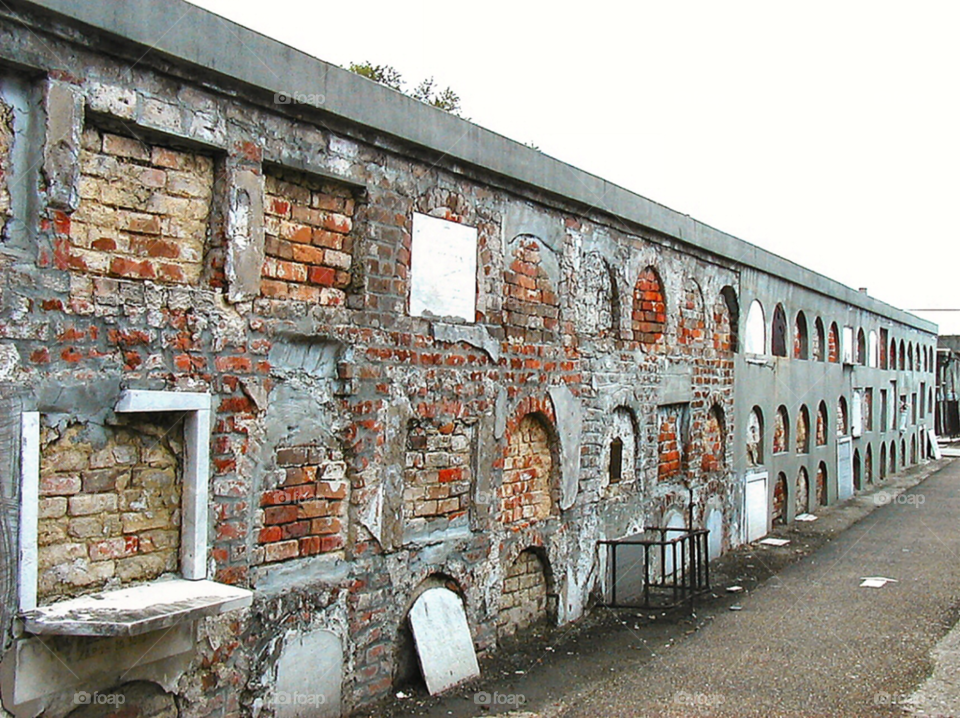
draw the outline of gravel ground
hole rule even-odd
[[[405,687],[397,700],[386,702],[361,715],[384,716],[662,716],[903,716],[914,710],[925,716],[960,716],[953,704],[960,654],[960,635],[944,638],[960,614],[960,462],[941,461],[913,469],[840,505],[821,510],[819,521],[778,528],[773,534],[791,541],[786,547],[745,546],[711,565],[714,593],[690,610],[657,613],[597,608],[585,619],[567,628],[541,628],[522,637],[482,663],[483,678],[442,697],[430,698],[420,686]],[[882,588],[861,588],[861,578],[875,576],[896,579]],[[741,585],[743,592],[727,593],[726,586]],[[932,672],[933,676],[915,696],[911,696]]]

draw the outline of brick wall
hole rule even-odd
[[[839,354],[840,350],[840,343],[838,329],[836,324],[832,324],[829,331],[827,341],[827,356],[828,362],[835,363],[839,362],[840,358]]]
[[[731,319],[730,311],[722,295],[718,295],[713,305],[713,325],[714,329],[713,340],[713,346],[715,351],[719,353],[732,353],[734,350],[734,324]]]
[[[677,333],[677,341],[681,346],[690,348],[703,342],[706,327],[703,306],[703,297],[699,286],[691,277],[685,281],[681,300]]]
[[[817,361],[823,361],[824,357],[823,352],[823,345],[824,341],[822,321],[818,318],[816,321],[814,329],[811,333],[810,338],[810,358]]]
[[[69,244],[58,249],[57,262],[63,267],[95,274],[152,279],[163,282],[196,284],[201,276],[208,230],[213,184],[213,161],[207,156],[144,143],[89,126],[83,131],[80,158],[80,207],[64,223],[68,225]]]
[[[823,446],[827,444],[828,429],[827,431],[828,422],[826,406],[822,401],[819,406],[817,414],[816,433],[816,442],[817,446]]]
[[[471,462],[472,430],[461,421],[448,422],[438,426],[432,421],[411,422],[408,427],[403,512],[406,519],[455,518],[464,514],[469,506],[469,494],[472,478]]]
[[[524,550],[508,568],[504,577],[500,603],[500,610],[498,624],[501,634],[511,634],[547,618],[547,581],[543,563],[538,555],[532,550]]]
[[[49,601],[102,589],[149,580],[178,569],[180,537],[180,428],[178,420],[110,429],[105,443],[90,435],[81,425],[71,425],[60,434],[52,429],[43,429],[42,442],[38,539],[39,547],[38,597]]]
[[[503,464],[503,481],[498,491],[500,498],[500,521],[509,525],[523,524],[545,519],[554,514],[556,510],[554,496],[555,472],[550,435],[541,418],[528,413],[519,423],[516,429],[509,433],[507,450]]]
[[[296,172],[268,169],[265,175],[264,217],[265,245],[265,260],[262,270],[261,294],[273,298],[290,298],[326,305],[342,305],[345,301],[345,291],[352,282],[353,222],[355,203],[351,190],[347,187],[317,180]]]
[[[837,416],[837,436],[844,436],[848,434],[848,427],[847,404],[845,398],[841,396],[838,400],[836,412]]]
[[[507,336],[534,343],[554,340],[559,324],[559,300],[545,270],[541,265],[541,252],[539,243],[531,239],[522,241],[515,251],[508,269],[504,274],[504,318]]]
[[[658,456],[658,480],[667,480],[682,473],[682,442],[680,420],[681,422],[681,409],[677,407],[662,407],[659,413]]]
[[[787,480],[785,473],[780,472],[777,477],[774,487],[773,503],[771,517],[773,524],[781,524],[785,522],[786,518]]]
[[[773,440],[773,453],[775,454],[784,452],[788,450],[788,430],[789,422],[785,407],[779,407],[774,417]]]
[[[344,547],[346,535],[347,506],[349,486],[345,476],[346,466],[339,452],[316,446],[294,446],[281,448],[275,456],[282,477],[278,486],[265,490],[261,496],[260,529],[257,537],[263,552],[258,554],[264,564],[337,551]]]
[[[632,319],[633,339],[648,347],[654,345],[662,339],[666,324],[666,306],[662,283],[658,273],[653,267],[647,267],[640,274],[634,288]]]
[[[706,472],[719,471],[723,469],[725,457],[725,427],[720,408],[715,406],[709,411],[702,433],[702,446],[701,471]]]
[[[827,505],[827,487],[826,483],[827,479],[827,474],[826,467],[822,461],[818,466],[816,477],[816,490],[817,506],[823,506]]]

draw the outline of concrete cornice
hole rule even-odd
[[[548,193],[565,198],[650,229],[732,261],[781,278],[802,287],[927,332],[937,332],[935,324],[880,301],[765,250],[475,124],[429,106],[181,0],[18,0],[15,4],[42,10],[137,44],[169,60],[271,93],[301,93],[323,98],[317,107],[324,112],[485,170]]]

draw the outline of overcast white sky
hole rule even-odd
[[[570,3],[490,0],[484,3],[367,1],[361,3],[282,0],[193,0],[201,6],[339,66],[366,60],[396,66],[412,86],[428,75],[461,94],[464,115],[475,122],[691,216],[903,308],[960,308],[958,229],[955,217],[960,191],[960,2],[812,0],[803,3],[689,0]],[[960,313],[927,315],[946,333],[960,333]]]

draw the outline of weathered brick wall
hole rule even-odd
[[[504,576],[500,602],[499,629],[502,634],[512,634],[547,618],[548,588],[544,565],[537,553],[529,549],[522,552],[509,566]]]
[[[773,504],[771,518],[773,524],[783,524],[786,520],[787,481],[786,474],[780,471],[774,484]]]
[[[840,341],[838,329],[836,324],[832,324],[828,333],[827,346],[827,360],[831,363],[836,363],[840,361]]]
[[[662,283],[658,273],[653,267],[647,267],[639,276],[634,287],[633,298],[632,328],[634,340],[648,347],[656,345],[662,337],[665,329],[666,317],[666,305],[663,294]]]
[[[699,286],[696,281],[691,278],[686,278],[680,303],[677,336],[677,342],[682,348],[691,353],[695,351],[705,338],[706,326],[703,305],[703,297]]]
[[[412,422],[408,428],[403,513],[407,519],[432,519],[436,518],[453,519],[464,514],[469,507],[469,490],[473,479],[471,467],[472,429],[460,421],[451,422],[438,426],[433,422]]]
[[[88,126],[83,132],[80,156],[80,206],[67,223],[70,244],[62,247],[56,258],[61,265],[93,274],[150,279],[165,282],[196,284],[202,272],[213,188],[213,161],[207,156],[145,143]]]
[[[317,446],[282,447],[276,454],[279,485],[263,492],[260,501],[258,542],[263,548],[255,554],[262,562],[267,563],[337,551],[345,546],[347,508],[349,487],[345,474],[346,466],[340,453]]]
[[[677,407],[666,407],[661,410],[658,440],[658,479],[663,482],[681,474],[683,467],[683,438],[681,434],[681,410]]]
[[[106,586],[121,586],[149,580],[179,568],[181,482],[179,477],[182,449],[178,439],[180,428],[176,420],[153,424],[141,424],[108,431],[105,439],[89,434],[83,426],[73,424],[61,432],[45,428],[42,439],[40,496],[38,596],[45,602],[102,589]]]
[[[702,472],[713,472],[722,470],[725,462],[725,424],[720,408],[715,406],[710,409],[703,431],[703,453],[700,466]]]
[[[261,291],[264,296],[302,300],[322,305],[342,305],[346,300],[345,291],[351,284],[352,255],[354,239],[352,235],[355,200],[349,188],[310,178],[302,173],[271,171],[265,174],[264,221],[266,260],[263,265]]]
[[[503,481],[499,490],[500,500],[500,521],[509,525],[523,524],[543,520],[554,514],[558,509],[555,502],[557,476],[554,465],[552,441],[542,419],[536,415],[525,415],[508,438],[507,450],[503,463]]]
[[[817,414],[816,433],[816,442],[817,446],[823,446],[827,444],[828,431],[827,429],[828,423],[826,403],[821,402],[818,408]]]
[[[555,340],[560,317],[559,302],[547,273],[541,265],[541,251],[539,243],[531,238],[520,242],[514,253],[508,270],[504,275],[504,320],[507,325],[507,336],[530,342],[546,342]]]

